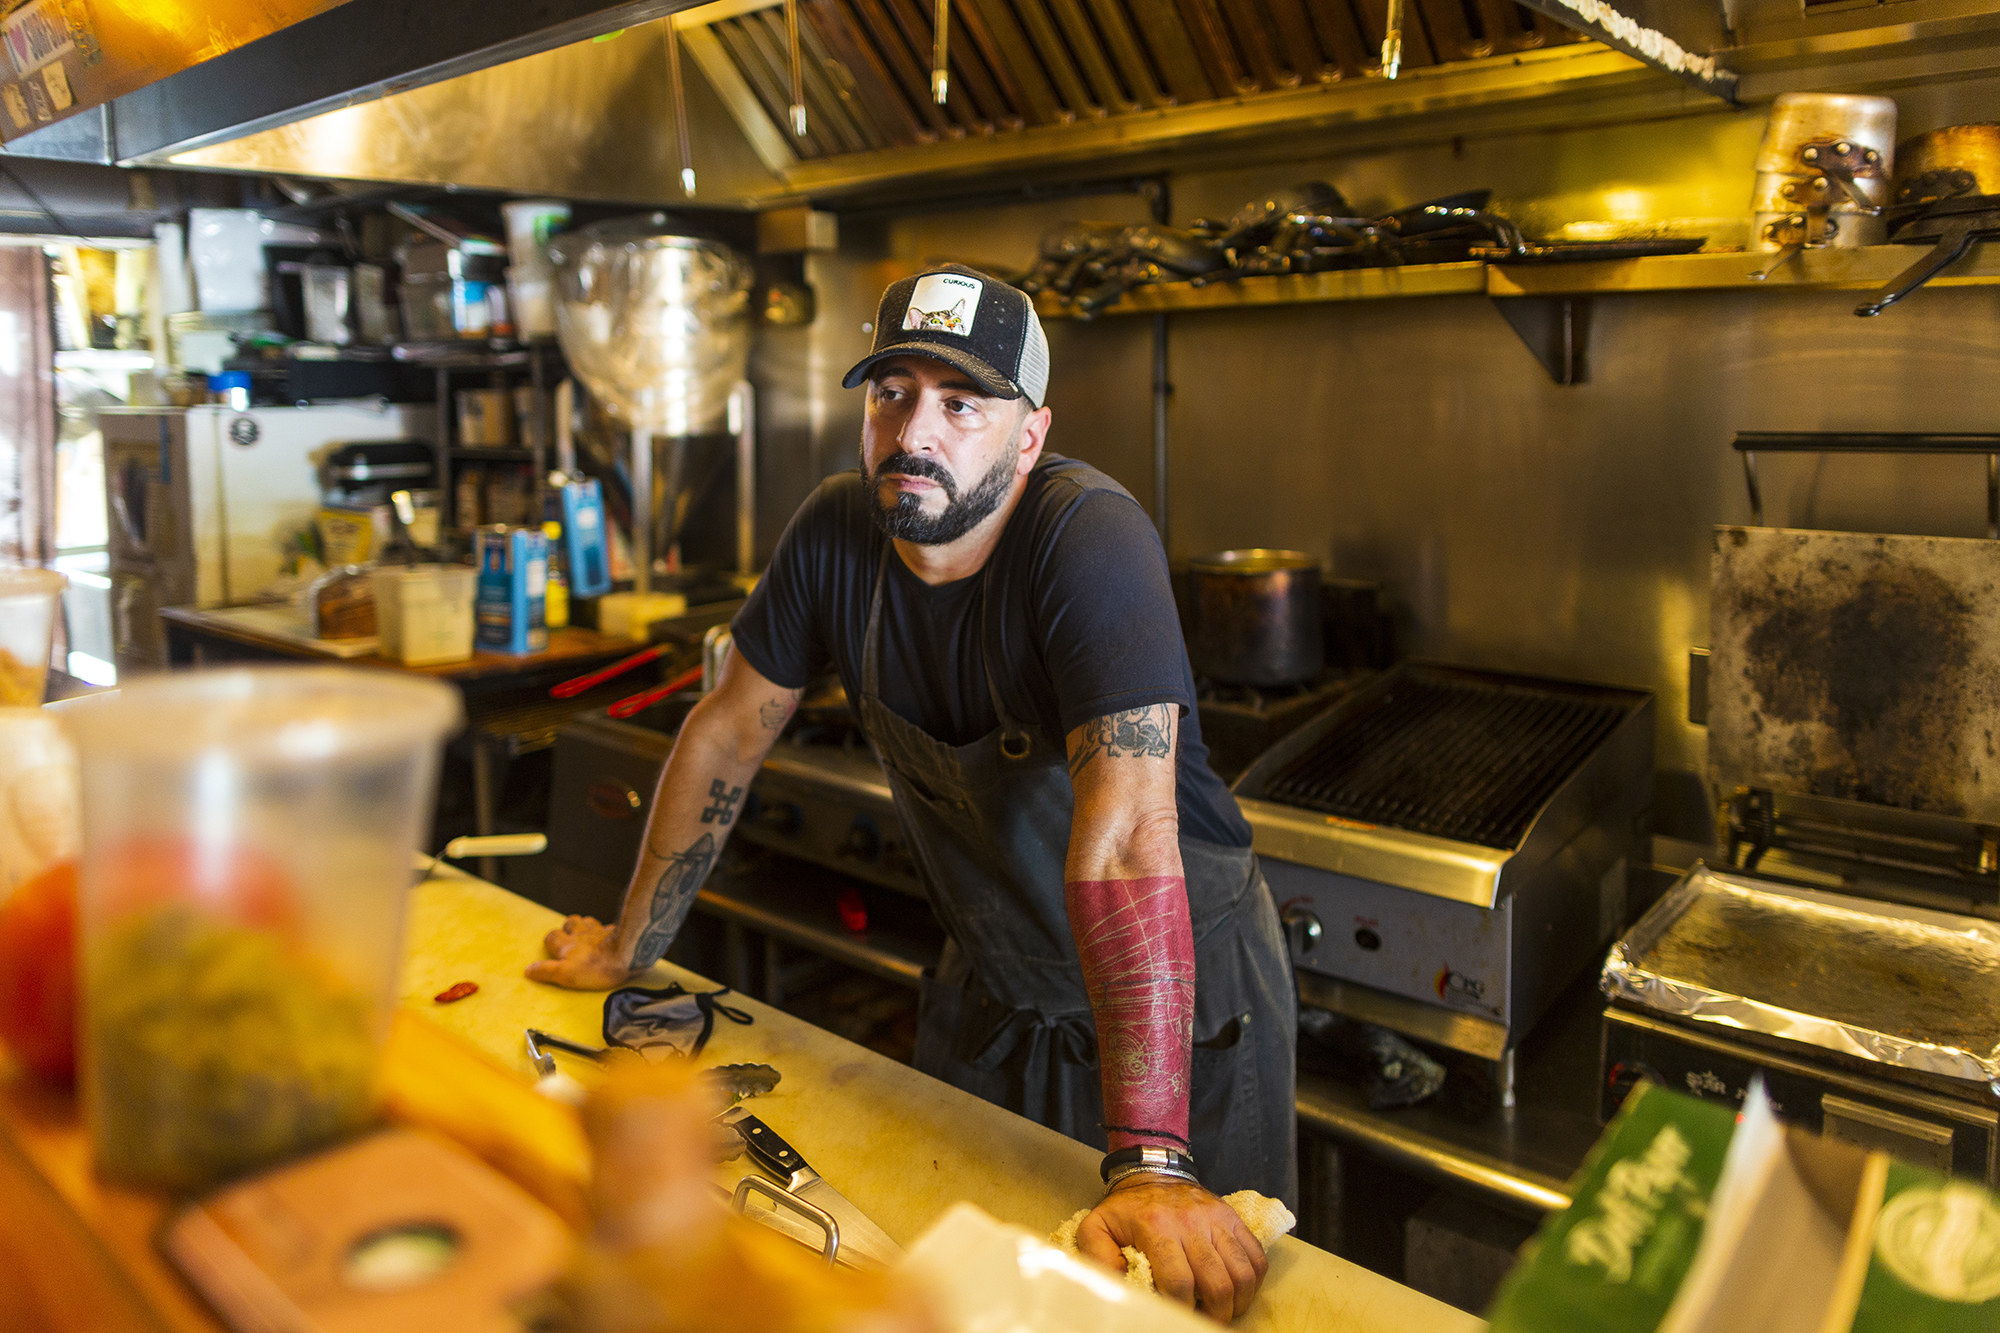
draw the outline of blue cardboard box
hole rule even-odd
[[[547,649],[546,600],[548,549],[546,536],[540,530],[497,525],[478,529],[473,538],[478,573],[475,605],[476,645],[482,651],[525,654]]]

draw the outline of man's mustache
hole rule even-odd
[[[884,459],[873,471],[870,478],[871,484],[890,474],[900,473],[935,482],[944,490],[948,500],[957,499],[957,488],[951,474],[939,463],[934,460],[907,452],[900,452]]]

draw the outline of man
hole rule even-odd
[[[1293,1201],[1295,992],[1276,914],[1233,799],[1207,766],[1164,553],[1143,511],[1123,489],[1088,466],[1047,453],[1047,343],[1025,295],[972,269],[950,266],[892,284],[881,302],[873,349],[843,382],[868,385],[859,471],[825,481],[791,521],[765,577],[733,624],[734,645],[716,689],[691,711],[658,787],[640,862],[615,928],[577,917],[552,934],[530,977],[576,987],[614,987],[651,964],[672,940],[731,826],[743,793],[809,680],[831,661],[890,780],[899,815],[949,943],[922,996],[917,1067],[1110,1151],[1104,1161],[1109,1192],[1079,1230],[1080,1248],[1116,1269],[1123,1244],[1146,1252],[1160,1289],[1224,1321],[1244,1311],[1266,1271],[1263,1250],[1216,1194],[1249,1187]]]

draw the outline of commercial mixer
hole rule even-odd
[[[750,333],[749,304],[750,269],[725,245],[671,232],[665,213],[599,223],[557,236],[548,247],[555,270],[555,306],[558,337],[571,368],[595,399],[629,430],[632,546],[636,593],[651,592],[654,560],[678,531],[689,502],[689,441],[727,431],[736,441],[736,569],[748,574],[754,558],[754,397],[745,376]],[[654,466],[664,444],[666,467]]]

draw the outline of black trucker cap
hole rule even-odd
[[[877,363],[899,355],[924,355],[964,371],[993,396],[1011,399],[1025,397],[1033,408],[1042,407],[1047,387],[1049,360],[1047,341],[1031,299],[1019,289],[965,265],[951,264],[891,284],[883,295],[878,312],[872,350],[846,374],[842,387],[857,388]]]

